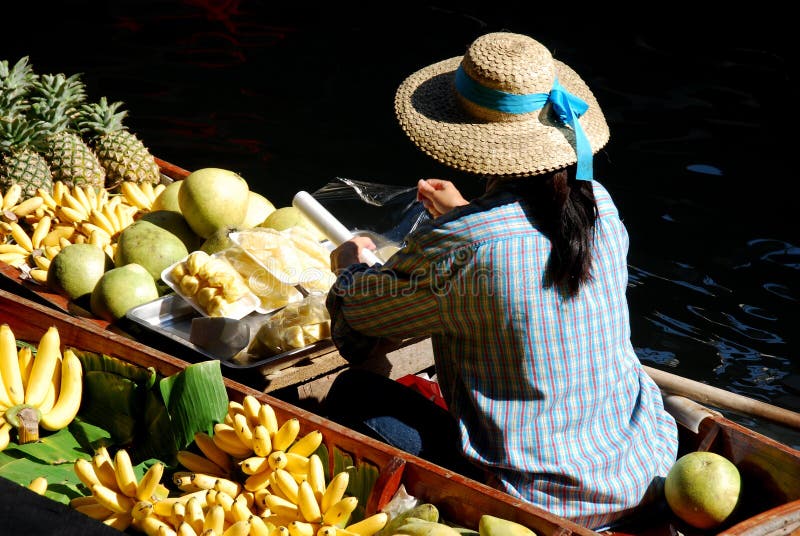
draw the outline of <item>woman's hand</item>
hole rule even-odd
[[[362,249],[368,249],[374,252],[377,248],[371,238],[364,236],[359,237],[355,237],[343,243],[332,251],[330,255],[331,263],[331,268],[334,273],[351,265],[366,261],[361,256]]]
[[[464,199],[456,187],[449,181],[437,179],[429,179],[425,180],[419,180],[418,185],[417,200],[421,201],[433,218],[436,218],[459,206],[466,205],[470,203]]]

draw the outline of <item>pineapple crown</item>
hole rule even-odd
[[[11,154],[23,150],[28,149],[39,152],[45,149],[45,140],[52,130],[50,124],[39,120],[32,120],[22,115],[16,115],[11,118],[4,118],[0,117],[0,153]]]
[[[109,104],[106,97],[101,97],[98,102],[85,104],[80,105],[80,112],[78,120],[78,125],[81,133],[88,133],[96,136],[100,136],[114,132],[127,130],[127,126],[123,125],[123,121],[127,114],[126,110],[116,111],[124,104],[120,101]]]
[[[29,63],[29,58],[25,55],[10,67],[7,60],[0,61],[0,117],[8,118],[26,112],[29,106],[27,99],[30,88],[37,77]]]
[[[51,124],[53,132],[59,132],[65,130],[78,131],[77,120],[80,113],[78,108],[84,101],[86,96],[84,83],[80,79],[80,74],[74,74],[68,77],[62,73],[41,75],[32,85],[31,98],[31,111],[34,118]]]

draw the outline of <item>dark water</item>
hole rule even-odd
[[[620,18],[597,9],[588,12],[566,5],[533,11],[533,5],[486,3],[435,3],[284,5],[269,2],[226,0],[130,1],[3,4],[0,57],[13,61],[27,54],[37,72],[82,73],[90,97],[125,101],[129,124],[159,157],[191,170],[211,166],[235,170],[278,206],[289,204],[296,190],[314,191],[336,177],[408,186],[423,176],[457,177],[466,193],[478,193],[481,184],[440,167],[416,150],[397,127],[392,104],[395,89],[405,76],[429,63],[461,54],[475,37],[488,31],[511,30],[535,36],[589,83],[605,112],[612,131],[611,143],[596,160],[596,176],[613,193],[630,233],[630,300],[633,342],[644,364],[800,412],[800,244],[796,158],[797,78],[793,69],[791,20],[767,4],[752,5],[739,14],[732,9],[710,15],[676,6],[645,6]],[[799,448],[800,432],[729,412],[730,417]]]

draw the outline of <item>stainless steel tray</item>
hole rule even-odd
[[[192,305],[174,292],[160,298],[133,308],[127,311],[126,318],[131,325],[136,327],[139,335],[146,335],[147,332],[161,336],[189,352],[196,360],[215,359],[219,360],[223,366],[234,369],[260,369],[265,373],[287,367],[304,359],[309,356],[318,354],[324,350],[334,346],[330,339],[318,341],[310,345],[265,358],[241,363],[216,355],[190,342],[190,338],[192,319],[203,316]],[[274,312],[265,314],[254,312],[240,319],[250,326],[251,342],[263,322]],[[175,357],[184,358],[181,354]]]

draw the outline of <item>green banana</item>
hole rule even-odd
[[[452,527],[442,523],[411,517],[407,517],[404,524],[400,525],[395,532],[397,534],[402,534],[410,536],[460,536],[460,533]]]
[[[439,512],[435,505],[428,503],[423,503],[396,515],[390,519],[384,528],[377,532],[375,536],[390,536],[398,532],[396,529],[406,523],[407,518],[414,518],[434,522],[439,522]]]
[[[518,523],[505,519],[489,515],[482,515],[479,521],[479,532],[480,536],[536,536],[536,533],[527,527]]]

